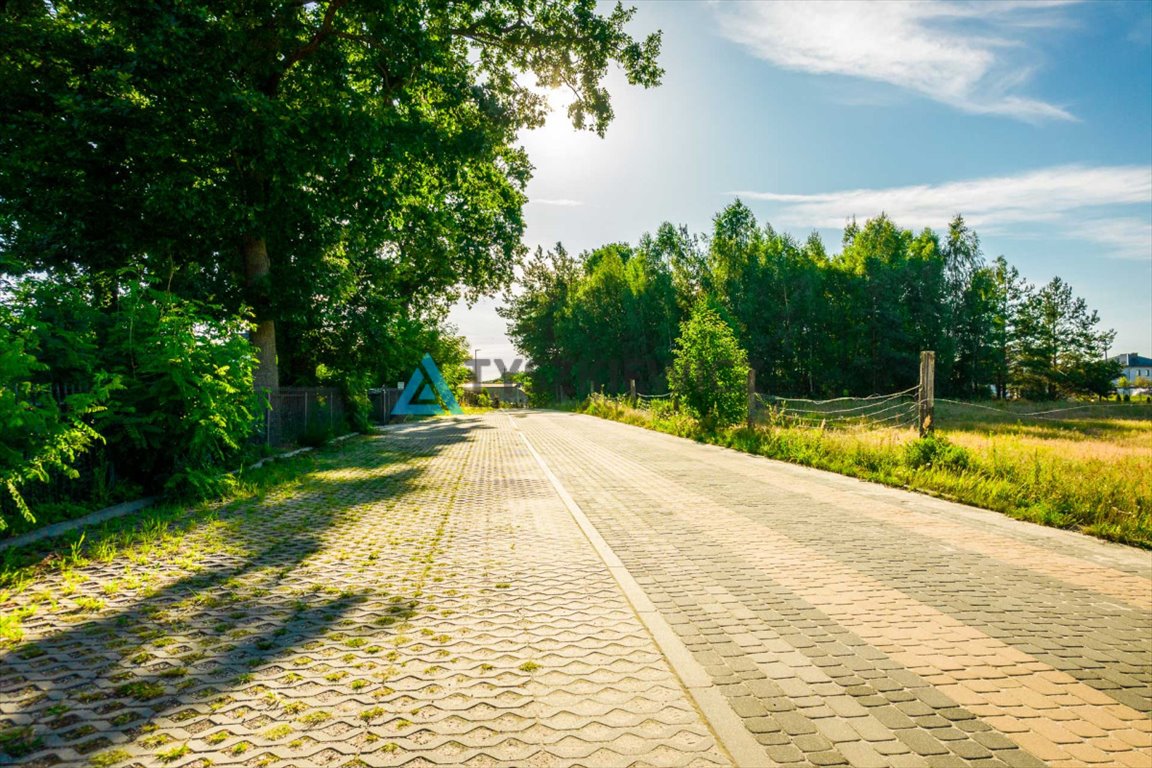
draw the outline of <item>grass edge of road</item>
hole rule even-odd
[[[1104,540],[1152,550],[1152,500],[1132,495],[1118,484],[1109,487],[1099,475],[1089,481],[1090,473],[1077,472],[1076,464],[1035,456],[1032,465],[992,454],[991,459],[936,435],[909,440],[906,430],[832,430],[744,425],[709,429],[683,413],[660,414],[633,407],[624,400],[596,395],[571,409],[582,413],[756,455],[853,477],[1002,513],[1016,519],[1087,534]]]

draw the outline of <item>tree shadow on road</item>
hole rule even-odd
[[[69,587],[69,577],[55,578],[47,609],[27,622],[34,639],[0,655],[0,752],[29,765],[82,761],[86,755],[135,742],[135,749],[179,750],[182,741],[219,731],[220,718],[230,721],[293,720],[281,702],[317,694],[299,672],[333,669],[330,678],[340,681],[347,667],[365,663],[357,643],[347,646],[342,654],[328,653],[346,624],[355,631],[369,621],[385,635],[418,610],[420,587],[418,577],[385,581],[366,574],[356,546],[379,548],[382,542],[364,540],[364,526],[356,526],[367,510],[385,510],[421,483],[427,459],[483,425],[445,423],[397,436],[376,437],[317,457],[315,469],[294,489],[237,505],[184,532],[179,549],[165,553],[166,562],[133,562],[131,556],[76,568],[79,587]],[[98,605],[105,598],[112,603],[111,611]],[[306,655],[319,646],[324,656]]]

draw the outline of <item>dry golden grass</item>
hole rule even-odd
[[[624,403],[601,398],[585,406],[589,413],[784,460],[942,496],[1043,524],[1073,529],[1115,541],[1152,548],[1152,405],[1102,405],[1040,417],[1025,415],[1042,408],[1018,404],[995,408],[943,403],[937,408],[935,437],[922,442],[914,430],[859,425],[836,428],[779,425],[707,431],[681,414],[632,409]]]

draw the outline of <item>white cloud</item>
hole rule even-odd
[[[884,82],[913,91],[967,112],[1003,115],[1024,120],[1075,119],[1065,108],[1017,93],[1030,77],[1032,67],[1024,60],[1030,53],[1022,38],[1031,29],[1064,25],[1060,0],[1021,2],[855,2],[849,1],[799,2],[779,0],[775,2],[721,3],[714,6],[722,34],[750,50],[756,56],[788,69],[821,74],[838,74]]]
[[[1138,260],[1152,261],[1152,221],[1131,217],[1119,217],[1089,220],[1068,227],[1070,235],[1082,239],[1096,242],[1104,246],[1109,254],[1117,257]]]
[[[898,225],[917,229],[927,226],[940,229],[958,212],[976,229],[991,234],[1016,234],[1027,225],[1043,225],[1059,235],[1091,241],[1101,245],[1109,255],[1130,258],[1152,257],[1152,226],[1146,216],[1116,216],[1101,209],[1122,206],[1140,206],[1146,215],[1152,205],[1152,166],[1061,166],[1006,176],[879,189],[858,189],[816,194],[792,194],[772,192],[742,191],[730,193],[746,199],[767,201],[780,204],[773,219],[787,225],[833,229],[842,227],[852,215],[862,219],[886,212]]]
[[[550,206],[569,207],[575,207],[584,205],[583,201],[571,199],[560,198],[556,199],[538,198],[533,198],[529,200],[529,204],[537,204]]]

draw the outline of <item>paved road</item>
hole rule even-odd
[[[322,454],[303,482],[196,521],[184,536],[48,576],[0,606],[0,612],[37,604],[20,644],[0,651],[0,762],[123,765],[271,765],[760,766],[777,765],[936,766],[1152,765],[1152,557],[1147,553],[1016,522],[988,513],[577,415],[526,411],[405,425]]]
[[[512,419],[711,677],[772,762],[859,765],[1152,765],[1152,554],[1006,519],[999,515],[587,417],[559,414],[532,414]]]

